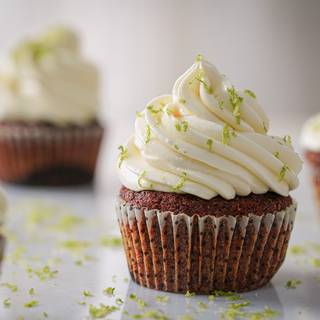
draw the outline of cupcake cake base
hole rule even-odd
[[[251,195],[228,200],[218,197],[207,201],[191,195],[150,191],[135,192],[123,187],[120,192],[120,196],[116,205],[119,223],[122,235],[130,273],[134,281],[146,287],[165,291],[185,293],[189,291],[199,294],[209,294],[216,290],[243,292],[256,289],[268,283],[284,261],[296,211],[296,204],[291,197],[285,197],[269,192],[262,195]]]

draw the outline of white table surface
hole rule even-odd
[[[126,310],[131,314],[143,313],[134,301],[127,298],[132,292],[149,304],[144,310],[162,310],[169,319],[178,319],[182,315],[189,314],[195,319],[218,319],[229,302],[221,297],[210,303],[205,295],[187,298],[182,295],[163,293],[140,287],[131,281],[126,281],[128,274],[124,253],[121,247],[111,248],[100,245],[100,238],[110,233],[118,235],[112,196],[100,189],[80,188],[72,190],[64,189],[45,189],[11,186],[6,185],[5,189],[7,193],[10,205],[6,227],[8,234],[5,259],[2,266],[1,283],[12,283],[19,287],[15,293],[6,287],[0,287],[0,319],[11,320],[29,320],[45,319],[44,312],[48,313],[48,319],[61,320],[74,320],[89,319],[88,304],[100,305],[98,303],[114,304],[116,298],[122,298],[124,302],[119,311],[110,315],[105,319],[131,319],[121,311]],[[269,286],[251,293],[243,294],[243,299],[251,300],[251,306],[244,310],[249,311],[263,310],[266,305],[280,312],[278,319],[318,319],[320,312],[320,284],[319,280],[320,270],[311,264],[310,259],[320,257],[320,251],[310,249],[308,254],[298,255],[288,254],[284,264]],[[308,179],[308,173],[304,171],[301,177],[301,187],[293,194],[300,204],[290,245],[299,244],[309,248],[311,242],[320,244],[319,234],[320,228],[313,205]],[[58,273],[54,278],[42,281],[35,275],[30,278],[26,268],[30,266],[34,271],[49,264]],[[66,240],[83,240],[88,246],[82,250],[66,250],[61,244]],[[70,219],[70,215],[80,217],[82,221],[73,225],[58,224],[64,216]],[[290,279],[299,279],[302,283],[295,289],[286,289],[285,284]],[[110,286],[116,288],[116,297],[108,297],[102,293],[103,289]],[[165,304],[156,303],[157,295],[169,296],[169,302]],[[33,308],[25,308],[24,304],[32,300],[38,301],[39,305]],[[30,221],[30,215],[36,210],[41,213],[38,221]],[[5,298],[10,298],[11,306],[7,309],[1,304]],[[83,297],[82,290],[89,290],[95,297]],[[198,301],[206,302],[207,309],[201,310]],[[33,287],[36,295],[31,296],[28,292]],[[87,305],[78,305],[82,301],[86,301]]]

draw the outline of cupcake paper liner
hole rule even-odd
[[[284,260],[290,236],[292,230],[297,206],[295,202],[285,210],[260,216],[252,214],[245,216],[225,216],[217,217],[208,215],[201,217],[197,215],[189,216],[183,213],[177,214],[157,210],[137,209],[118,198],[116,209],[130,273],[134,281],[145,287],[165,291],[185,293],[188,291],[200,294],[209,294],[216,290],[243,292],[258,288],[269,282],[281,265]]]
[[[87,176],[92,178],[96,163],[103,134],[103,130],[101,126],[96,126],[80,128],[56,128],[36,126],[32,127],[9,126],[0,127],[0,179],[9,182],[26,182],[34,176],[40,175],[40,179],[42,173],[56,170],[59,174],[59,168],[66,168],[66,171],[73,168],[85,172]]]

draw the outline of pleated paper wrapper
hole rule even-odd
[[[199,294],[210,294],[216,290],[241,292],[253,290],[268,283],[284,261],[290,236],[292,230],[297,206],[295,202],[285,210],[260,216],[252,214],[237,216],[228,215],[217,217],[211,215],[203,216],[182,214],[135,208],[119,198],[116,203],[116,209],[128,265],[131,276],[134,281],[143,286],[163,291],[186,293],[187,291]]]
[[[63,128],[36,126],[32,127],[26,126],[8,126],[0,126],[0,179],[7,182],[22,183],[27,182],[33,178],[41,180],[46,184],[46,179],[59,183],[53,175],[59,173],[59,168],[69,168],[71,173],[73,168],[76,170],[72,177],[68,177],[68,172],[64,172],[67,179],[92,179],[96,164],[99,150],[103,134],[103,129],[99,125],[95,126],[80,128]],[[59,179],[64,179],[61,173]],[[81,178],[81,172],[85,174]],[[76,173],[79,173],[78,178]]]

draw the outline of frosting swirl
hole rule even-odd
[[[85,124],[97,118],[99,82],[97,68],[84,59],[80,53],[78,37],[75,33],[62,27],[58,27],[51,30],[35,39],[25,41],[17,46],[9,58],[1,62],[0,69],[0,121],[44,121],[58,125],[73,124]]]
[[[206,199],[219,195],[230,200],[237,195],[245,196],[252,192],[260,194],[270,190],[284,196],[299,185],[297,176],[303,164],[292,148],[288,137],[282,138],[267,135],[269,124],[268,118],[257,102],[255,94],[249,90],[239,91],[207,61],[199,59],[174,84],[172,95],[164,95],[151,100],[143,111],[138,114],[135,124],[135,133],[128,141],[126,146],[121,146],[118,164],[118,171],[122,184],[135,191],[148,190],[188,193]]]
[[[320,151],[320,114],[317,114],[310,118],[303,126],[300,140],[301,144],[304,148],[308,150],[317,152]]]

